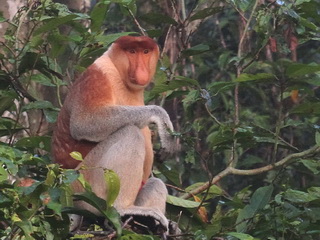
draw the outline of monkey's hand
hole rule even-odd
[[[160,137],[161,144],[161,148],[156,157],[160,159],[161,160],[163,160],[169,156],[167,155],[171,155],[179,151],[180,151],[180,144],[179,146],[177,137],[174,132],[173,125],[166,111],[162,108],[158,106],[154,106],[153,110],[157,113],[155,115],[151,117],[151,121],[157,124],[158,128],[158,132]]]

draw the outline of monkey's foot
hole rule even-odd
[[[124,223],[124,227],[133,231],[140,234],[148,234],[159,235],[161,236],[166,235],[167,231],[167,226],[163,226],[161,222],[153,217],[154,216],[133,215],[123,215],[122,219]]]

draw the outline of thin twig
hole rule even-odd
[[[134,21],[136,25],[139,29],[140,33],[144,36],[145,36],[147,35],[145,31],[145,29],[143,29],[138,21],[131,10],[127,7],[127,10]]]

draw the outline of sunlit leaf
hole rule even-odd
[[[74,151],[70,153],[70,156],[74,159],[79,161],[83,161],[83,157],[81,153],[76,151]]]
[[[105,169],[104,172],[104,178],[106,182],[107,188],[107,197],[106,195],[107,201],[107,206],[109,207],[113,206],[113,204],[117,197],[119,193],[120,189],[120,179],[118,175],[112,170]]]

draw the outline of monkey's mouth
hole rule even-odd
[[[148,85],[149,81],[139,81],[134,77],[130,77],[129,80],[132,85],[139,87],[146,87]]]

